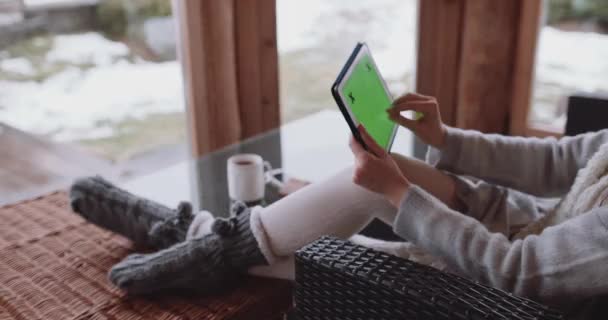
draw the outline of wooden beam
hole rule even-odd
[[[516,47],[514,61],[514,74],[512,78],[512,93],[510,127],[510,135],[527,135],[528,129],[530,125],[528,118],[531,105],[533,85],[535,73],[534,73],[537,45],[539,35],[542,16],[543,0],[526,0],[521,3],[519,14]]]
[[[507,133],[509,126],[513,69],[513,59],[517,37],[517,19],[521,3],[528,0],[497,1],[477,0],[467,0],[465,4],[462,46],[460,65],[457,122],[459,127],[487,132]]]
[[[420,93],[433,96],[438,99],[443,120],[447,124],[456,126],[456,119],[458,87],[462,32],[464,1],[436,0],[425,0],[419,2],[418,50],[417,77],[416,89]]]
[[[278,62],[276,30],[276,5],[275,0],[250,0],[246,1],[235,1],[236,26],[235,30],[236,34],[237,65],[239,104],[240,115],[242,123],[242,130],[241,137],[244,138],[270,130],[280,125]]]

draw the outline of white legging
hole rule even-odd
[[[347,239],[363,229],[372,219],[376,217],[391,225],[396,215],[396,208],[381,196],[356,185],[352,181],[352,168],[348,168],[323,181],[309,185],[265,208],[258,208],[254,214],[259,215],[259,227],[252,223],[253,232],[264,232],[259,236],[266,237],[265,241],[258,241],[262,247],[267,247],[266,256],[273,255],[271,266],[253,267],[250,272],[257,275],[293,279],[294,265],[293,253],[300,248],[324,235],[331,235],[343,239]],[[380,241],[370,241],[362,237],[354,237],[354,242],[364,242],[369,246],[391,246],[391,243]],[[252,215],[252,220],[257,218]]]
[[[356,185],[352,181],[352,168],[347,168],[325,180],[305,187],[265,208],[257,207],[252,210],[251,219],[251,227],[260,248],[270,263],[270,266],[257,266],[249,270],[251,274],[276,278],[294,279],[294,252],[300,248],[324,235],[329,235],[344,239],[349,239],[356,243],[403,257],[409,257],[411,252],[416,252],[412,245],[402,242],[390,242],[354,235],[365,227],[375,217],[391,225],[396,215],[396,208],[381,196]],[[212,221],[209,214],[203,218],[194,220],[188,233],[188,237],[197,237],[209,232]],[[204,217],[201,213],[196,217]]]

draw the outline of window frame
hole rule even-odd
[[[531,107],[535,69],[536,50],[541,24],[544,0],[489,1],[485,0],[419,0],[416,79],[417,92],[437,97],[444,122],[449,125],[488,132],[528,136],[554,136],[562,134],[560,129],[529,123],[528,116]],[[183,68],[193,154],[200,155],[255,134],[280,126],[278,59],[276,31],[276,0],[230,1],[188,1],[172,0],[179,27],[179,50]],[[488,81],[479,70],[498,76]]]

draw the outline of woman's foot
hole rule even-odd
[[[261,251],[250,227],[250,210],[246,209],[238,215],[229,219],[218,219],[214,222],[211,233],[176,244],[169,248],[150,254],[134,254],[127,257],[111,269],[109,273],[109,280],[122,289],[133,294],[146,294],[175,289],[186,289],[209,293],[214,293],[227,286],[250,267],[257,265],[267,265],[268,263]]]
[[[194,217],[189,203],[184,202],[180,204],[177,210],[168,208],[160,204],[134,195],[113,185],[99,176],[78,179],[70,188],[70,203],[73,210],[92,223],[127,237],[140,246],[159,248],[165,248],[185,240],[188,228]]]
[[[233,278],[237,273],[229,268],[222,256],[222,248],[218,237],[212,233],[203,237],[182,242],[163,250],[149,254],[132,254],[111,268],[108,277],[113,284],[131,294],[149,294],[177,289],[186,289],[212,293],[222,288],[224,280]]]

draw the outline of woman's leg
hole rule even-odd
[[[397,210],[381,196],[361,188],[352,182],[352,169],[349,168],[323,182],[311,185],[258,212],[262,223],[263,233],[267,235],[267,244],[260,247],[269,247],[274,261],[268,266],[259,266],[249,269],[250,273],[261,276],[293,279],[294,266],[293,253],[303,246],[324,235],[332,235],[343,239],[351,237],[362,229],[376,216],[388,224],[392,224]],[[455,193],[454,180],[449,176],[421,161],[397,155],[393,155],[399,166],[411,182],[420,186],[454,208],[459,208]],[[350,239],[358,244],[403,257],[408,259],[411,245],[404,243],[387,242],[356,236]]]
[[[150,248],[161,249],[185,240],[187,231],[194,216],[191,211],[189,203],[181,202],[177,209],[171,209],[153,201],[139,197],[115,186],[99,176],[80,178],[74,182],[70,189],[70,204],[73,210],[85,219],[94,224],[122,235],[132,240],[137,246]]]
[[[391,225],[396,215],[396,209],[381,196],[359,187],[352,182],[352,169],[348,168],[323,182],[308,186],[266,208],[260,209],[259,216],[271,250],[277,256],[286,256],[323,235],[333,235],[340,238],[347,238],[358,232],[374,218],[378,218]],[[453,209],[473,217],[498,232],[513,228],[516,223],[528,222],[543,215],[538,212],[537,199],[526,194],[480,181],[472,181],[443,172],[420,160],[393,154],[395,160],[410,182],[421,187]]]
[[[260,222],[273,254],[280,257],[290,255],[303,246],[324,235],[330,235],[344,239],[349,237],[363,229],[373,218],[379,218],[387,223],[392,224],[397,210],[383,197],[356,185],[352,181],[352,168],[348,168],[321,182],[310,185],[265,208],[259,209],[258,213]]]
[[[374,218],[379,218],[387,223],[392,224],[397,210],[386,200],[381,196],[356,185],[352,181],[352,168],[347,168],[321,182],[309,185],[278,201],[265,208],[257,207],[252,210],[250,222],[252,232],[255,237],[259,247],[269,263],[267,266],[257,266],[250,269],[252,274],[278,278],[293,278],[293,253],[305,245],[325,235],[331,235],[345,240],[360,231]],[[189,232],[189,238],[201,237],[210,228],[200,228],[203,232]],[[196,220],[191,226],[190,230],[198,229]]]
[[[161,288],[192,286],[214,290],[218,276],[224,271],[229,273],[223,277],[230,277],[229,272],[248,272],[256,274],[284,278],[293,278],[293,253],[298,249],[324,235],[331,235],[345,239],[360,231],[373,218],[377,217],[392,225],[397,210],[381,196],[355,185],[352,181],[352,169],[348,168],[322,182],[308,186],[285,198],[265,208],[257,207],[252,210],[247,209],[229,220],[195,219],[188,230],[187,240],[168,249],[149,255],[136,255],[128,257],[112,269],[109,278],[123,288],[147,292]],[[463,198],[456,178],[441,172],[419,161],[395,156],[399,165],[412,182],[419,185],[452,207],[458,209]]]

